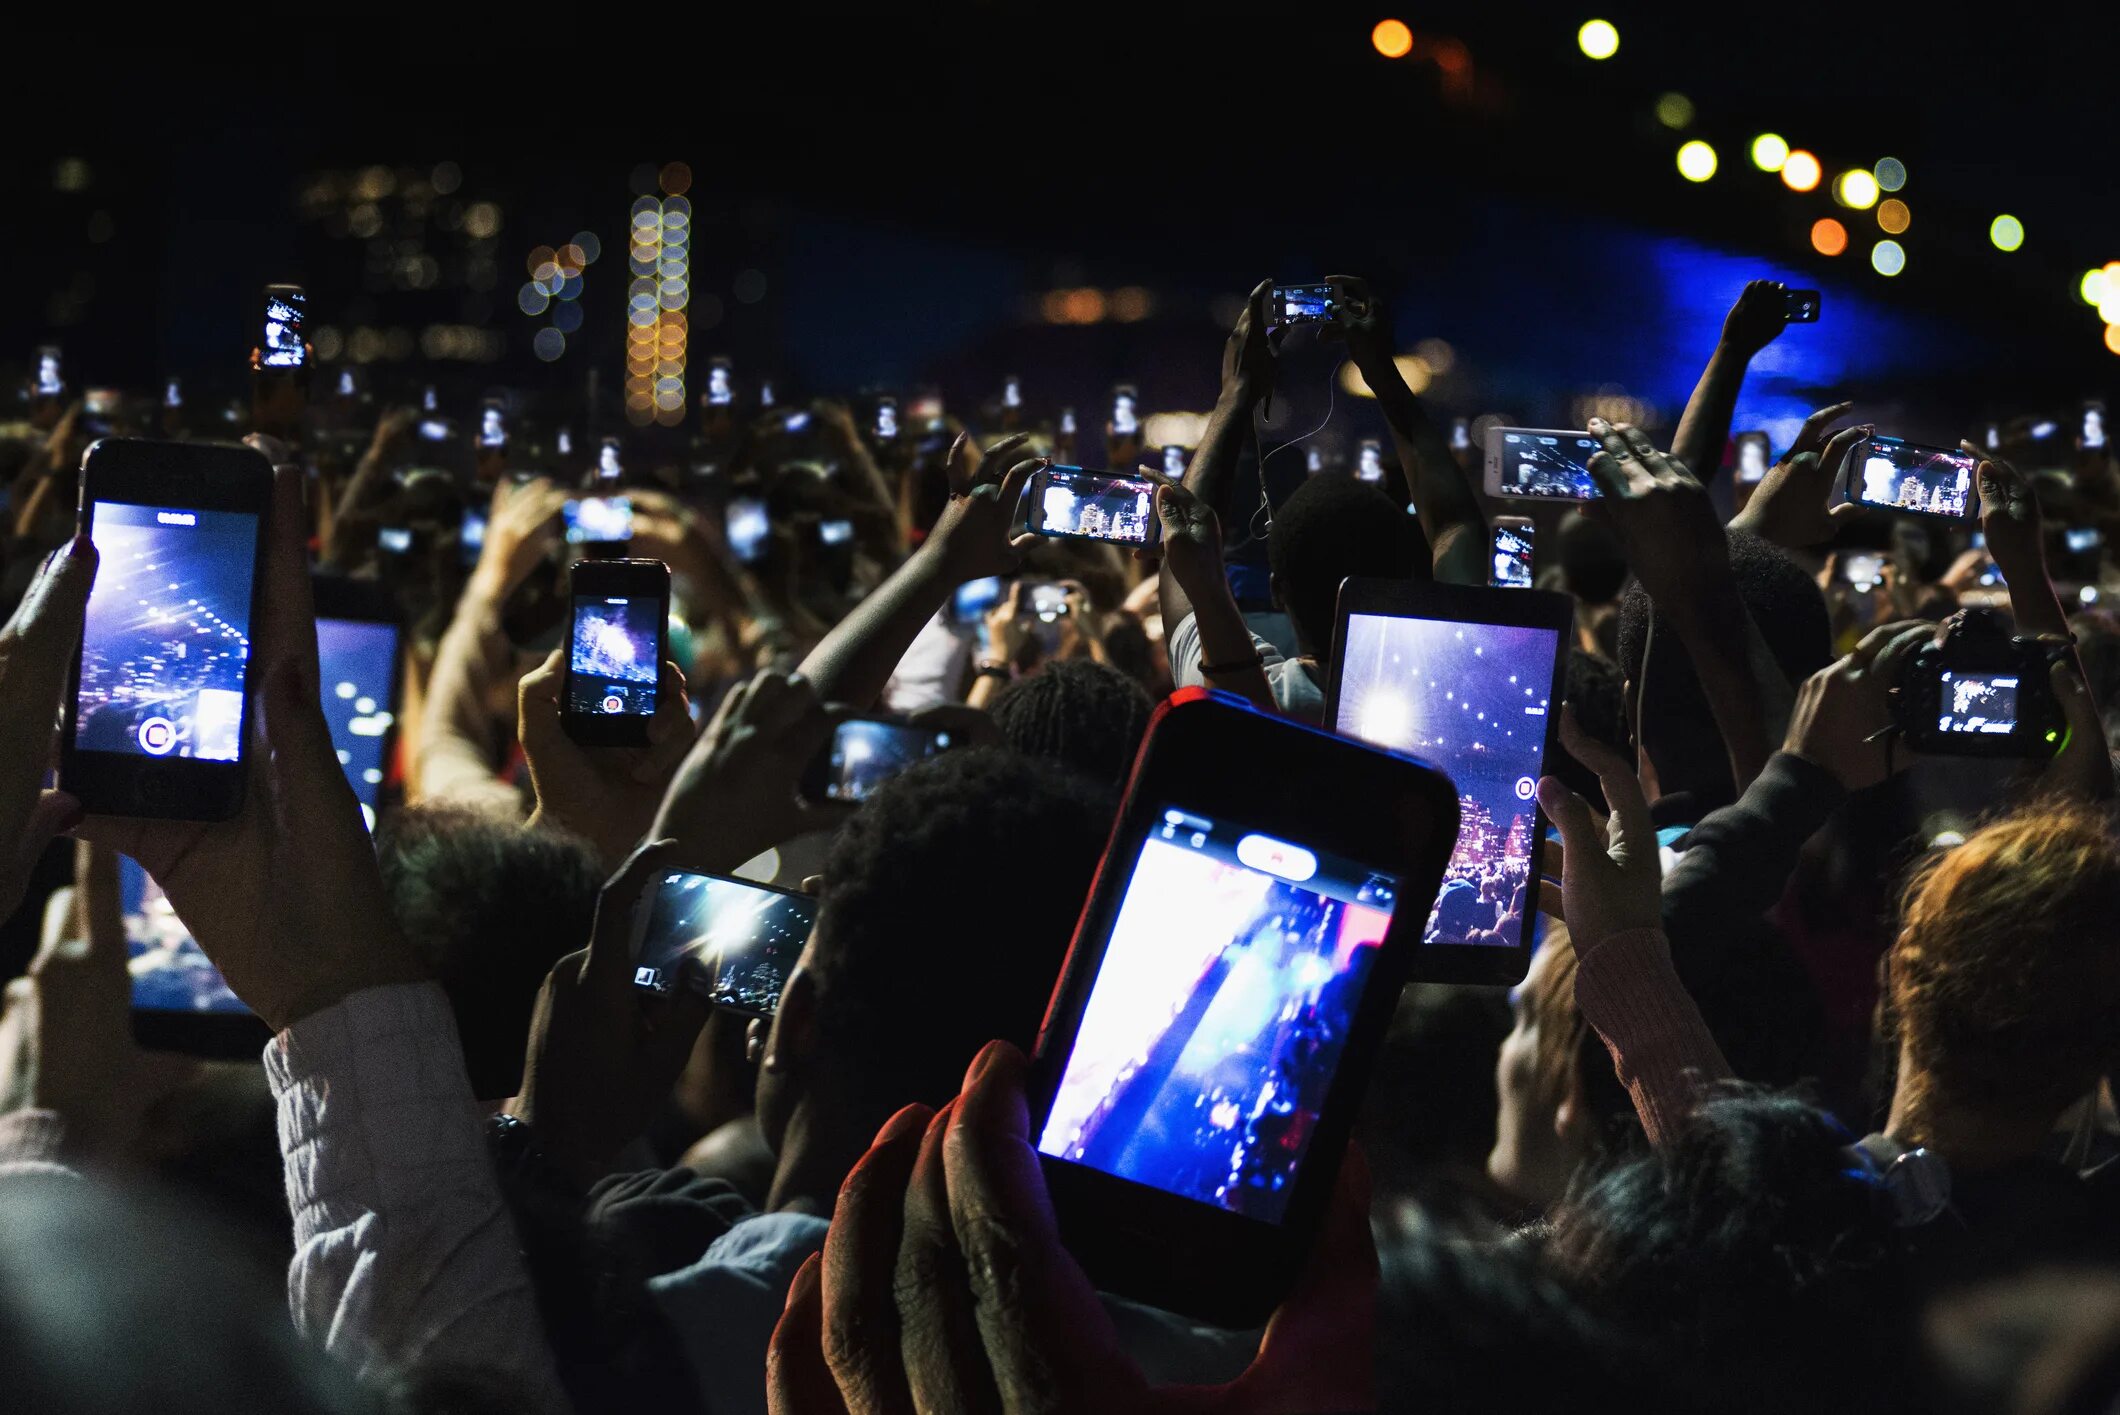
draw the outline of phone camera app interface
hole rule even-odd
[[[1874,438],[1864,454],[1857,495],[1865,504],[1955,518],[1965,516],[1973,480],[1974,458],[1961,453],[1910,446],[1896,439]]]
[[[1521,531],[1511,528],[1499,528],[1495,533],[1495,547],[1493,556],[1494,582],[1497,587],[1532,589],[1532,546]]]
[[[1399,881],[1393,875],[1172,807],[1142,843],[1047,1121],[1037,1142],[1039,1152],[1268,1223],[1280,1222],[1336,1072],[1375,953],[1390,925]]]
[[[85,619],[75,743],[77,749],[228,762],[239,759],[257,517],[251,514],[101,502],[94,508],[92,536],[102,560]]]
[[[575,615],[570,653],[571,686],[566,711],[580,715],[627,714],[646,717],[654,712],[660,667],[658,652],[662,610],[659,597],[600,597],[580,601]]]
[[[1503,473],[1500,484],[1502,493],[1549,498],[1596,499],[1600,494],[1587,469],[1589,462],[1603,447],[1594,437],[1514,432],[1502,434]]]
[[[1328,322],[1334,318],[1333,300],[1334,292],[1329,284],[1280,287],[1272,293],[1279,316],[1275,323],[1287,325]]]
[[[673,872],[660,885],[635,969],[635,985],[666,995],[682,981],[699,985],[713,1003],[761,1015],[771,1014],[811,932],[815,904],[810,899],[696,874]]]
[[[1940,733],[1970,735],[2009,735],[2017,729],[2020,680],[2016,674],[1953,673],[1946,670],[1940,674],[1942,702],[1937,726]]]
[[[267,297],[263,336],[262,365],[269,368],[295,368],[303,365],[306,355],[302,334],[304,296],[298,293],[284,292]]]
[[[865,799],[886,780],[915,763],[950,747],[951,734],[870,721],[843,722],[833,737],[823,795],[831,801],[858,802]]]
[[[1047,535],[1066,535],[1139,544],[1147,543],[1154,520],[1153,487],[1144,481],[1096,475],[1078,470],[1054,468],[1049,471],[1040,499],[1041,527]]]

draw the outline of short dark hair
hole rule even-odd
[[[1126,778],[1154,707],[1153,700],[1140,684],[1117,669],[1087,658],[1050,661],[1037,674],[1009,685],[993,702],[990,713],[1008,744],[1023,754],[1053,761],[1101,781],[1120,783]]]
[[[602,874],[593,847],[571,835],[547,828],[531,829],[478,812],[447,806],[415,806],[399,812],[383,830],[378,851],[382,878],[398,927],[444,988],[456,1018],[473,1092],[483,1100],[505,1099],[518,1091],[531,1017],[542,982],[559,958],[588,945]]]
[[[1278,581],[1283,605],[1309,649],[1322,654],[1331,649],[1337,598],[1341,583],[1347,578],[1431,579],[1430,566],[1420,553],[1420,532],[1415,520],[1374,486],[1344,472],[1325,472],[1308,478],[1274,511],[1268,548],[1269,568]]]
[[[818,981],[820,1049],[837,1058],[868,1096],[893,1107],[918,1101],[939,1105],[958,1093],[966,1067],[984,1043],[1000,1037],[1028,1049],[1033,1044],[1111,825],[1114,803],[1111,791],[1059,766],[997,748],[945,752],[889,780],[841,829],[828,856],[810,957]]]
[[[1561,570],[1566,589],[1587,605],[1609,604],[1618,597],[1627,577],[1628,568],[1621,542],[1610,527],[1573,510],[1560,519],[1555,531],[1556,552],[1552,560]]]
[[[1673,632],[1656,640],[1653,671],[1645,685],[1643,671],[1652,603],[1638,581],[1628,587],[1622,599],[1618,635],[1620,668],[1636,692],[1642,739],[1666,791],[1705,787],[1720,795],[1732,794],[1726,750],[1687,652]],[[1832,630],[1823,595],[1809,573],[1774,545],[1746,531],[1729,531],[1728,539],[1732,572],[1744,606],[1785,677],[1796,686],[1833,660]]]
[[[1571,648],[1565,674],[1564,698],[1586,735],[1631,760],[1633,747],[1627,718],[1623,678],[1615,662],[1576,646]],[[1548,762],[1551,772],[1577,793],[1603,810],[1602,787],[1594,773],[1563,750]]]

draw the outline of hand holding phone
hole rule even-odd
[[[1154,545],[1160,538],[1160,523],[1154,509],[1155,484],[1147,479],[1068,466],[1050,465],[1037,469],[1030,477],[1026,530],[1033,534],[1052,538],[1093,540],[1138,546]]]
[[[666,645],[670,592],[669,567],[653,560],[592,560],[578,562],[572,567],[568,653],[562,697],[562,724],[569,736],[584,745],[646,746],[649,726],[655,715]]]
[[[1268,329],[1307,325],[1328,325],[1336,322],[1339,315],[1337,289],[1327,281],[1307,284],[1274,285],[1266,303]]]
[[[1602,449],[1603,443],[1590,431],[1493,427],[1488,431],[1485,464],[1485,488],[1489,496],[1509,499],[1575,501],[1598,499],[1602,495],[1588,469],[1590,460]]]
[[[1963,521],[1977,505],[1974,479],[1978,455],[1962,448],[1955,450],[1922,445],[1876,433],[1857,446],[1849,460],[1844,496],[1848,503],[1951,521]]]
[[[306,316],[306,293],[300,285],[276,284],[266,286],[257,367],[262,370],[289,371],[306,367],[310,356],[305,334]]]

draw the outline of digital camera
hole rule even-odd
[[[2011,636],[2007,622],[1994,611],[1969,607],[1946,619],[1943,639],[1921,646],[1903,668],[1894,707],[1897,724],[1909,748],[1917,752],[1963,756],[2041,758],[2054,756],[2065,736],[2066,724],[2048,677],[2055,653],[2037,639]]]

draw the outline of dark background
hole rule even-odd
[[[0,366],[11,380],[38,341],[64,345],[70,384],[147,387],[169,372],[223,398],[241,394],[259,284],[285,278],[309,285],[312,328],[401,330],[400,346],[439,324],[500,335],[494,361],[378,359],[365,370],[381,394],[404,394],[436,376],[462,419],[482,393],[505,388],[573,418],[598,376],[599,417],[613,430],[623,347],[623,242],[636,169],[681,159],[694,172],[692,391],[713,353],[807,391],[938,384],[956,411],[993,397],[1003,372],[1020,372],[1034,414],[1076,404],[1092,424],[1113,381],[1137,381],[1149,410],[1207,406],[1227,302],[1261,278],[1364,272],[1392,296],[1401,347],[1442,337],[1457,357],[1430,392],[1446,412],[1570,424],[1584,395],[1632,396],[1654,424],[1674,422],[1729,299],[1751,274],[1823,288],[1824,322],[1789,333],[1758,362],[1736,425],[1766,427],[1781,447],[1803,409],[1842,390],[1913,438],[1943,440],[2010,413],[2062,415],[2120,370],[2076,289],[2083,270],[2120,256],[2120,217],[2112,184],[2109,20],[1994,10],[1965,27],[1916,8],[1796,4],[1703,8],[1583,0],[1582,4],[1238,5],[619,8],[452,23],[399,9],[340,14],[329,33],[294,39],[79,31],[18,56],[1,269]],[[530,249],[587,229],[606,247],[586,276],[582,325],[556,363],[539,362],[515,297]],[[1886,280],[1868,267],[1875,218],[1833,204],[1831,174],[1888,155],[1910,168],[1906,274]],[[1041,294],[1080,286],[1148,291],[1148,318],[1056,327],[1038,315]],[[1750,136],[1768,128],[1822,157],[1828,182],[1800,196],[1748,163]],[[342,235],[360,172],[380,165],[391,179],[374,237]],[[1293,414],[1325,413],[1330,353],[1290,362]],[[1704,186],[1681,181],[1672,154],[1690,136],[1713,143],[1722,167]],[[1595,14],[1619,26],[1619,55],[1595,64],[1577,51],[1576,28]],[[1387,62],[1368,40],[1386,14],[1414,26],[1416,56]],[[1840,216],[1854,240],[1838,260],[1812,255],[1806,232],[1820,215]],[[498,233],[482,246],[443,221],[476,201],[499,207]],[[462,184],[409,219],[403,198],[447,162]],[[1684,92],[1698,112],[1684,133],[1655,122],[1655,99]],[[2007,210],[2029,231],[2014,255],[1988,245],[1989,218]],[[1339,394],[1328,437],[1376,436]],[[429,289],[398,288],[392,271],[424,255],[435,262]],[[733,294],[743,271],[765,278],[756,303]],[[1462,53],[1455,84],[1431,56]]]

